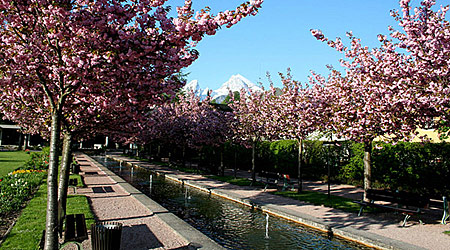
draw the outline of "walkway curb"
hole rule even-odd
[[[87,155],[84,156],[91,161],[95,166],[99,168],[127,192],[151,211],[157,217],[169,226],[176,233],[182,238],[186,240],[193,249],[214,250],[221,250],[226,249],[190,225],[170,212],[166,209],[157,203],[135,188],[130,184],[102,165]]]
[[[160,175],[164,175],[168,179],[172,180],[214,195],[237,202],[258,210],[310,227],[314,228],[327,233],[330,235],[338,236],[345,239],[353,241],[372,247],[383,249],[398,249],[421,250],[426,249],[406,242],[393,239],[380,235],[355,229],[351,227],[347,226],[342,227],[338,225],[333,225],[333,223],[326,222],[319,218],[297,212],[295,214],[288,210],[271,204],[266,205],[256,200],[248,199],[243,199],[233,196],[226,192],[217,190],[217,188],[213,188],[203,185],[198,184],[193,180],[186,181],[177,177],[177,175],[164,173],[160,172],[157,170],[146,167],[136,163],[129,163],[125,161],[125,163],[131,166],[138,166],[152,171]],[[115,161],[124,162],[124,160],[116,158],[113,156],[107,156]],[[129,160],[138,161],[133,159]]]

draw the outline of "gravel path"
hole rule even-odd
[[[125,250],[154,249],[187,249],[188,243],[175,232],[165,223],[158,218],[148,209],[123,189],[119,184],[114,181],[85,157],[81,154],[76,157],[81,166],[81,174],[87,187],[77,189],[78,194],[87,195],[97,222],[119,222],[123,224],[121,244],[121,249]],[[83,242],[83,249],[91,249],[90,239]]]

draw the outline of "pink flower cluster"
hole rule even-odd
[[[26,2],[18,2],[13,5],[10,1],[0,0],[0,18],[2,25],[0,40],[0,70],[2,74],[0,81],[0,110],[10,119],[19,123],[31,133],[41,133],[48,136],[52,112],[62,113],[67,128],[87,134],[110,127],[121,130],[135,121],[143,120],[149,107],[165,102],[168,96],[173,96],[183,83],[174,75],[198,58],[198,52],[192,47],[206,35],[213,35],[222,24],[233,25],[246,16],[256,14],[263,1],[245,2],[232,11],[221,12],[214,16],[207,7],[193,16],[192,1],[186,1],[178,10],[178,16],[174,18],[168,16],[169,10],[165,0],[154,0],[134,1],[124,4],[120,1],[88,1],[82,0],[57,2],[44,0],[33,0]]]

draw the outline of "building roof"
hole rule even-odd
[[[21,127],[17,125],[16,125],[0,124],[0,129],[21,129]]]

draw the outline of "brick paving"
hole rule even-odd
[[[125,250],[154,249],[152,250],[175,249],[188,249],[188,242],[177,234],[174,230],[156,216],[146,207],[126,191],[115,181],[107,175],[87,158],[82,154],[76,154],[76,157],[81,166],[81,171],[86,187],[77,189],[77,194],[87,195],[95,217],[97,222],[119,222],[123,224],[121,249]],[[83,249],[91,249],[90,238],[83,242]]]

